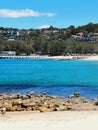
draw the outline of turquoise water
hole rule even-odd
[[[36,59],[0,59],[0,93],[5,92],[11,93],[12,92],[17,92],[24,93],[29,91],[33,91],[41,92],[45,91],[49,93],[49,94],[53,94],[60,95],[73,93],[75,91],[79,91],[83,94],[81,95],[90,96],[97,96],[98,90],[98,62],[96,61],[83,61],[79,60],[65,61],[61,61]]]

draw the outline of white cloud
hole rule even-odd
[[[37,29],[49,28],[51,26],[49,25],[42,25],[36,28],[39,28]]]
[[[13,18],[26,17],[32,17],[45,16],[51,17],[55,15],[54,13],[47,13],[49,12],[42,13],[32,10],[28,9],[22,10],[16,10],[4,9],[0,9],[0,17],[7,18]]]

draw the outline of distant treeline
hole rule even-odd
[[[68,53],[72,54],[73,53],[85,54],[90,53],[98,53],[98,42],[84,42],[80,41],[76,42],[67,42],[66,39],[77,33],[82,32],[85,34],[98,33],[98,24],[89,23],[89,24],[82,26],[80,26],[76,28],[73,26],[67,27],[69,28],[64,28],[60,29],[50,26],[50,28],[46,29],[34,29],[22,30],[10,28],[5,28],[1,27],[0,30],[0,51],[16,51],[17,55],[25,54],[28,55],[33,54],[50,55],[65,55]],[[11,33],[6,33],[9,32],[15,31],[20,33],[17,35],[15,35]],[[12,38],[14,40],[8,40]]]

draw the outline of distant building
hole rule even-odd
[[[98,33],[94,33],[93,37],[95,41],[98,41]]]
[[[1,50],[0,55],[5,56],[15,56],[16,54],[16,52],[14,51],[2,51]]]
[[[92,34],[88,34],[86,37],[85,34],[82,40],[84,41],[88,41],[97,42],[98,40],[98,33],[90,33]]]
[[[81,41],[88,42],[89,41],[94,42],[98,42],[98,33],[84,34],[81,32],[79,33],[78,33],[75,35],[73,35],[71,36],[69,41]],[[65,40],[68,41],[68,40],[69,39]]]
[[[14,39],[13,38],[9,38],[8,41],[14,41]]]
[[[77,35],[72,35],[71,37],[71,41],[81,41],[83,38],[83,33],[81,32],[79,33],[75,34]]]

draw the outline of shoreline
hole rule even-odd
[[[94,61],[98,61],[98,55],[89,55],[91,56],[83,55],[78,55],[70,56],[72,55],[68,56],[55,56],[41,55],[33,55],[31,56],[0,56],[0,59],[28,59],[26,58],[33,59],[46,59],[59,60],[87,60]]]

